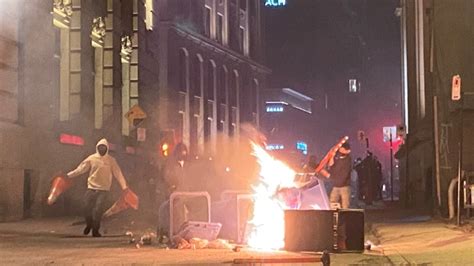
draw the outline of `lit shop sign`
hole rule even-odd
[[[266,146],[266,150],[282,150],[284,149],[284,145],[278,144],[270,144]]]
[[[84,146],[84,140],[82,137],[74,135],[66,134],[62,133],[61,135],[60,133],[59,139],[60,143],[65,144],[80,146]]]
[[[383,127],[383,142],[387,142],[391,140],[390,139],[393,141],[395,141],[397,137],[397,127],[395,126],[386,126],[388,127]]]
[[[277,7],[286,6],[286,0],[265,0],[265,7]]]
[[[307,144],[305,142],[299,141],[296,144],[296,149],[301,151],[302,153],[306,155],[307,153]]]
[[[284,106],[282,105],[273,104],[271,105],[267,105],[266,108],[266,112],[284,112]]]

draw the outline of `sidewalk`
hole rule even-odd
[[[370,226],[375,245],[374,249],[388,258],[392,264],[398,265],[405,264],[425,264],[427,263],[437,265],[474,265],[474,233],[471,225],[466,225],[460,228],[439,219],[432,219],[426,216],[410,216],[401,219],[397,219],[380,223],[375,223]]]
[[[12,223],[0,223],[0,265],[21,264],[46,264],[50,263],[69,264],[124,264],[143,263],[147,264],[162,263],[168,264],[183,263],[194,264],[228,263],[236,258],[257,257],[261,256],[282,257],[299,255],[294,253],[276,252],[264,253],[247,250],[236,252],[229,250],[172,250],[160,249],[155,246],[144,246],[139,249],[129,242],[129,238],[124,233],[129,230],[138,235],[152,227],[149,223],[129,216],[105,221],[103,225],[106,237],[99,239],[81,236],[84,224],[77,224],[83,220],[79,217],[58,217],[45,219],[30,219]],[[371,210],[367,211],[367,219],[366,240],[373,242],[372,249],[361,253],[331,254],[332,265],[395,265],[418,264],[449,265],[474,265],[474,234],[469,226],[465,226],[463,230],[441,220],[433,220],[428,216],[421,216],[405,211],[398,211],[388,207],[387,209]]]

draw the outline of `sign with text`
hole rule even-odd
[[[455,101],[460,100],[461,98],[461,79],[460,75],[454,75],[452,79],[452,100]]]
[[[277,7],[286,6],[286,0],[265,0],[265,7]]]
[[[390,141],[390,138],[393,142],[394,141],[397,139],[397,127],[395,126],[389,126],[387,127],[383,127],[383,141],[386,142]]]
[[[146,128],[140,128],[142,127],[138,128],[137,129],[137,141],[142,142],[144,142],[146,139]]]

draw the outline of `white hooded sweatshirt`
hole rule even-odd
[[[109,148],[108,143],[106,139],[101,139],[96,146],[96,153],[89,156],[83,161],[79,165],[75,170],[71,171],[66,175],[71,178],[81,175],[89,170],[88,184],[88,188],[96,190],[109,191],[111,186],[112,180],[112,175],[116,178],[120,185],[122,189],[126,189],[127,185],[125,179],[119,166],[114,158],[108,154]],[[100,145],[105,145],[107,148],[107,153],[103,156],[99,155],[97,148]]]

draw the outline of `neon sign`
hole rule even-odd
[[[266,150],[282,150],[284,149],[284,145],[278,144],[270,144],[266,146]]]
[[[306,143],[302,141],[298,141],[296,144],[296,149],[301,151],[304,155],[307,155],[307,145]]]
[[[266,108],[266,112],[284,112],[284,107],[281,105],[268,105]]]
[[[286,6],[286,0],[266,0],[265,5],[265,7],[275,7]]]

